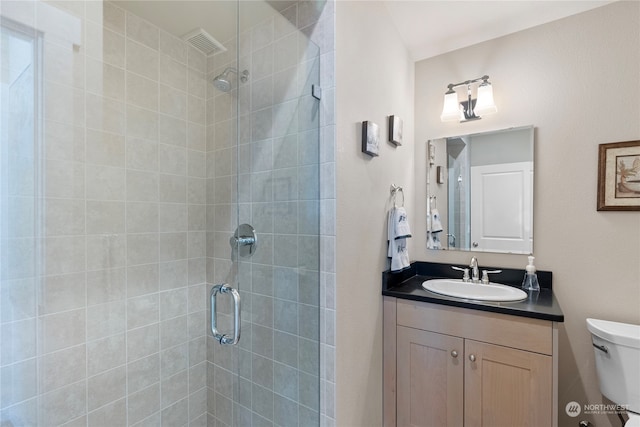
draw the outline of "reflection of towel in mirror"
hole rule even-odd
[[[409,257],[406,238],[411,236],[406,214],[406,209],[395,207],[389,211],[388,220],[388,257],[391,258],[391,266],[390,268],[392,272],[404,270],[410,266]]]
[[[439,232],[437,233],[431,232],[427,232],[427,249],[442,249],[442,248],[439,236]]]
[[[443,231],[442,222],[441,224],[440,215],[437,209],[433,208],[428,212],[427,217],[427,249],[440,249],[442,248],[440,240],[439,233]]]
[[[431,232],[436,233],[443,231],[443,229],[442,224],[440,219],[440,215],[437,209],[435,208],[431,210]]]

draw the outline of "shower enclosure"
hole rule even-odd
[[[279,12],[263,1],[120,1],[2,1],[0,53],[0,426],[123,426],[127,425],[198,426],[320,425],[320,213],[319,100],[320,50],[308,38],[295,2]],[[183,34],[202,28],[223,46],[210,55],[182,39]],[[254,228],[256,238],[251,242],[247,230]]]

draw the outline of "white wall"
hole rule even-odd
[[[391,182],[404,187],[407,209],[413,209],[413,154],[413,117],[414,69],[413,62],[394,29],[381,2],[369,1],[353,2],[340,0],[336,5],[336,40],[337,132],[337,214],[336,356],[336,426],[373,426],[382,424],[382,339],[381,272],[388,268],[386,256],[386,216],[389,200],[389,189]],[[361,152],[360,127],[362,120],[370,120],[379,124],[382,138],[379,157],[372,158]],[[387,115],[398,114],[404,121],[404,144],[396,148],[386,141]]]
[[[640,2],[618,2],[582,14],[416,63],[416,81],[415,116],[422,118],[416,122],[415,187],[416,194],[414,218],[423,218],[425,213],[424,182],[425,172],[424,157],[426,141],[434,138],[525,125],[535,125],[534,253],[538,268],[552,271],[554,276],[554,292],[565,314],[565,321],[560,330],[560,362],[559,393],[560,425],[575,426],[577,421],[566,416],[563,409],[570,400],[583,404],[602,402],[595,371],[593,351],[584,318],[591,317],[640,324],[640,212],[596,212],[596,204],[598,144],[640,139]],[[470,123],[441,123],[439,117],[447,84],[477,77],[488,73],[493,83],[498,113]],[[414,240],[413,259],[440,262],[467,262],[472,253],[426,251],[424,241]],[[526,256],[479,253],[480,265],[525,267]],[[614,416],[581,416],[577,419],[590,419],[599,427],[620,424]],[[415,237],[424,235],[424,224],[414,220]]]

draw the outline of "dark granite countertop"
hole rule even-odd
[[[451,264],[423,262],[415,262],[407,269],[393,274],[388,270],[383,272],[382,283],[382,295],[404,299],[458,307],[558,322],[564,322],[564,316],[559,304],[552,291],[552,273],[547,271],[537,271],[541,290],[537,292],[530,292],[527,299],[516,302],[490,302],[450,297],[425,290],[422,286],[422,282],[436,278],[461,278],[461,273],[451,269]],[[502,273],[491,274],[491,281],[520,288],[524,273],[524,269],[508,269],[497,267],[480,266],[480,270],[502,269]],[[466,269],[467,265],[455,265]]]

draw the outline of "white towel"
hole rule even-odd
[[[389,212],[388,219],[388,257],[391,258],[391,271],[400,271],[410,267],[409,256],[407,246],[406,238],[410,236],[410,232],[406,217],[406,211],[402,208],[393,207]],[[408,235],[400,236],[397,233],[399,230],[403,232],[408,232]],[[401,218],[403,225],[399,227],[397,225],[399,222]]]
[[[390,268],[392,272],[402,271],[403,270],[410,267],[409,255],[406,244],[406,239],[399,239],[393,241],[391,245],[395,247],[393,256],[391,258],[391,266]]]
[[[437,233],[443,231],[443,229],[438,210],[434,208],[434,209],[431,210],[431,227],[430,231],[434,233]]]
[[[398,239],[411,237],[411,233],[406,211],[404,207],[395,207],[393,210],[394,214],[395,232],[395,239]]]
[[[388,257],[392,259],[395,249],[392,243],[395,241],[395,221],[394,223],[395,214],[394,212],[395,208],[392,208],[388,213],[388,241]]]
[[[442,249],[442,246],[440,240],[439,233],[427,232],[427,249]]]
[[[443,249],[440,240],[439,233],[443,231],[442,222],[441,224],[440,215],[437,209],[433,207],[427,214],[427,249]]]
[[[433,233],[429,231],[427,231],[427,249],[435,249],[434,244],[433,237]]]

